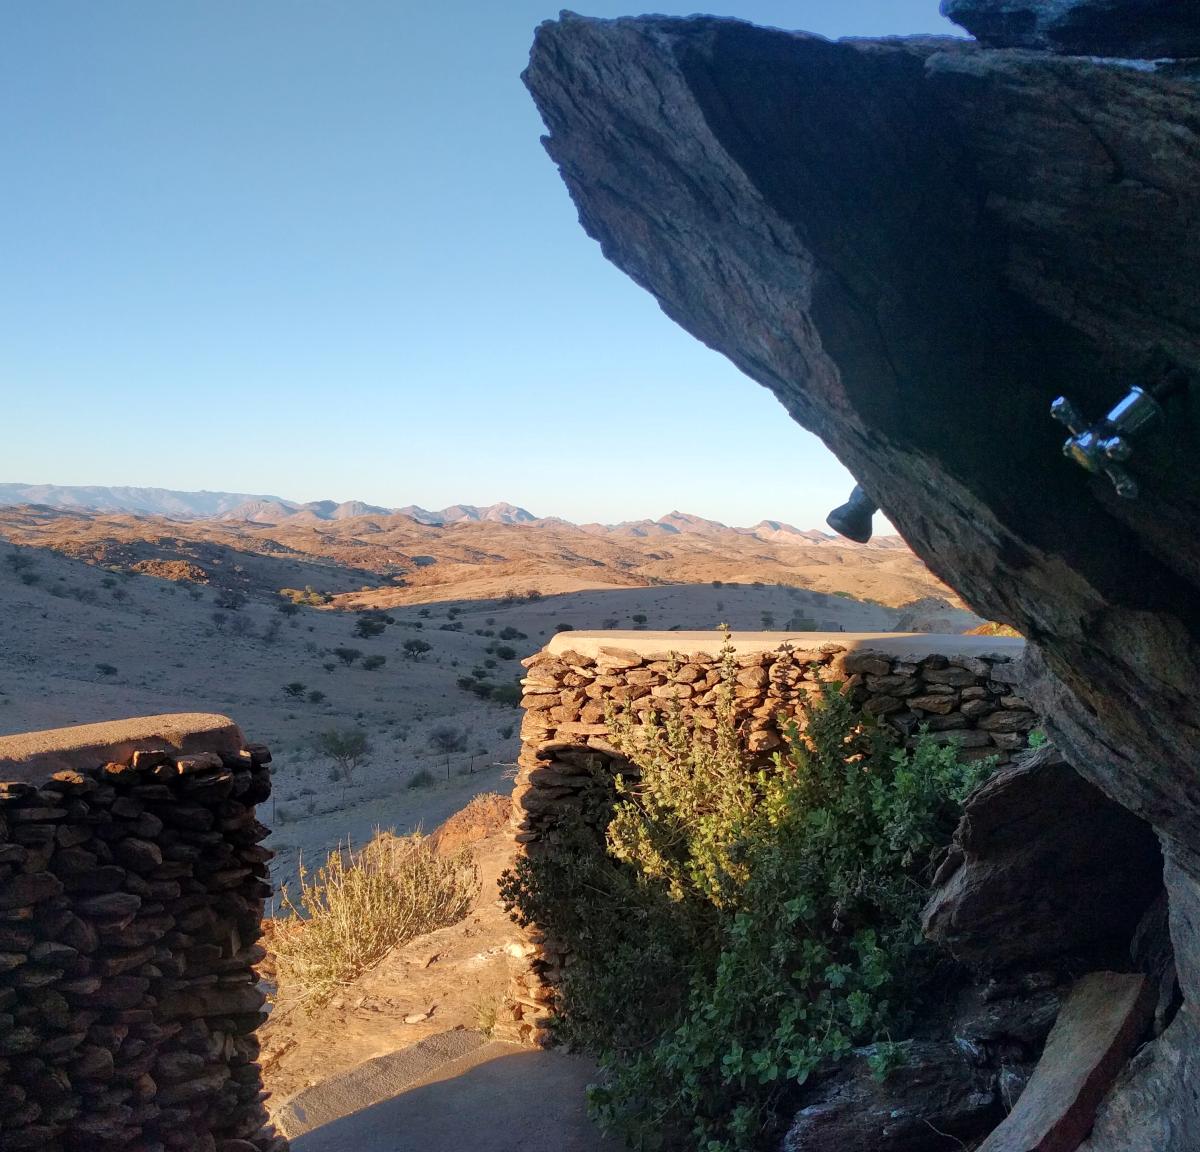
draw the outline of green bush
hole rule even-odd
[[[559,828],[563,843],[553,858],[523,859],[502,878],[502,895],[520,923],[536,922],[571,948],[574,963],[565,970],[559,1004],[563,1037],[599,1055],[603,1082],[589,1092],[593,1113],[638,1149],[683,1148],[712,1152],[767,1147],[787,1099],[817,1069],[860,1045],[904,1035],[935,958],[920,936],[918,916],[938,851],[949,839],[963,799],[988,768],[957,763],[954,751],[923,738],[912,753],[897,745],[889,730],[861,718],[832,684],[808,709],[806,728],[787,723],[785,751],[756,766],[744,748],[732,715],[736,665],[727,651],[717,729],[709,733],[674,712],[652,723],[612,718],[613,742],[636,768],[614,783],[595,778],[581,796],[581,816]]]

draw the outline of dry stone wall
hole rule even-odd
[[[0,738],[0,1151],[5,1152],[168,1152],[285,1152],[288,1143],[266,1126],[255,1030],[263,1018],[264,997],[255,972],[264,900],[269,896],[267,828],[257,821],[254,807],[270,795],[269,750],[246,742],[232,721],[211,715],[181,715]]]
[[[1038,719],[1019,692],[1024,641],[989,637],[878,634],[758,633],[732,639],[737,717],[751,752],[766,756],[782,744],[778,717],[799,717],[802,699],[832,680],[867,713],[892,726],[910,744],[924,725],[938,742],[956,746],[964,759],[995,757],[1002,763],[1025,746]],[[614,775],[627,766],[609,740],[608,715],[660,713],[674,701],[703,725],[714,727],[724,638],[720,633],[565,633],[556,636],[544,650],[525,661],[521,755],[513,796],[512,829],[521,853],[554,854],[558,821],[596,776]],[[569,958],[563,945],[536,926],[528,930],[524,950],[528,963],[510,992],[518,1033],[527,1043],[548,1043],[555,987]]]

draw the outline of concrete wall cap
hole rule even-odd
[[[182,713],[135,718],[24,733],[0,737],[0,781],[35,782],[63,769],[89,770],[107,762],[128,760],[135,751],[160,749],[181,754],[201,752],[236,752],[244,746],[244,738],[237,724],[223,715],[202,713]]]
[[[919,660],[930,655],[987,657],[1016,660],[1025,652],[1025,641],[1017,638],[963,635],[959,634],[806,632],[734,632],[730,640],[738,655],[778,650],[785,642],[797,651],[815,652],[819,650],[878,651],[892,659]],[[692,653],[718,654],[724,643],[723,633],[710,631],[571,631],[559,633],[550,639],[543,650],[551,655],[571,651],[595,659],[603,649],[621,649],[644,655],[674,651],[684,655]]]

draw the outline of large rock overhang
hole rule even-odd
[[[1097,419],[1133,384],[1173,363],[1200,378],[1200,100],[1196,88],[1142,70],[932,38],[838,42],[716,18],[596,20],[566,15],[539,28],[526,80],[550,132],[545,142],[578,207],[582,223],[610,259],[655,296],[668,315],[770,390],[851,469],[922,558],[981,614],[1013,624],[1036,643],[1047,666],[1038,694],[1064,752],[1106,791],[1150,820],[1177,845],[1200,845],[1200,556],[1196,405],[1178,400],[1165,427],[1143,438],[1133,463],[1143,495],[1126,501],[1061,455],[1064,430],[1049,419],[1049,402],[1064,392]]]

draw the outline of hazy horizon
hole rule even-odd
[[[595,523],[610,526],[625,522],[658,521],[674,514],[715,521],[732,528],[748,528],[769,522],[783,523],[802,531],[818,531],[834,535],[822,517],[821,523],[803,524],[768,511],[743,521],[725,521],[700,509],[678,506],[658,512],[641,512],[615,520],[578,520],[555,511],[503,499],[494,501],[455,500],[445,504],[426,504],[412,499],[397,505],[357,496],[343,498],[321,497],[308,501],[272,492],[233,492],[222,489],[171,489],[159,485],[61,484],[50,482],[0,481],[0,508],[21,506],[7,500],[7,489],[40,489],[86,491],[136,491],[177,496],[203,496],[241,498],[242,502],[269,501],[302,507],[306,505],[324,503],[337,505],[356,503],[383,508],[390,513],[398,513],[410,508],[430,513],[438,513],[461,507],[484,511],[503,505],[527,513],[537,520],[556,519],[580,525]],[[876,536],[895,533],[895,528],[880,514],[876,515]],[[85,511],[111,511],[81,504],[51,504],[52,507]],[[164,514],[140,512],[131,507],[128,514],[139,515]]]
[[[142,485],[178,489],[286,490],[297,501],[370,493],[373,503],[443,507],[471,492],[483,503],[549,504],[569,520],[618,522],[653,506],[695,508],[728,524],[756,520],[760,507],[796,525],[815,525],[847,495],[852,479],[816,439],[792,422],[773,396],[674,325],[648,295],[610,265],[583,232],[557,172],[538,143],[543,126],[519,79],[538,22],[557,15],[558,5],[527,0],[501,5],[465,0],[416,7],[368,0],[347,8],[307,2],[173,4],[65,2],[11,7],[0,47],[0,138],[10,175],[0,233],[8,271],[0,291],[0,372],[11,472],[71,484]],[[931,0],[834,5],[826,0],[749,0],[718,6],[725,15],[835,35],[953,32]],[[628,0],[595,0],[588,15],[625,15]],[[693,1],[655,4],[665,14],[688,15]]]

